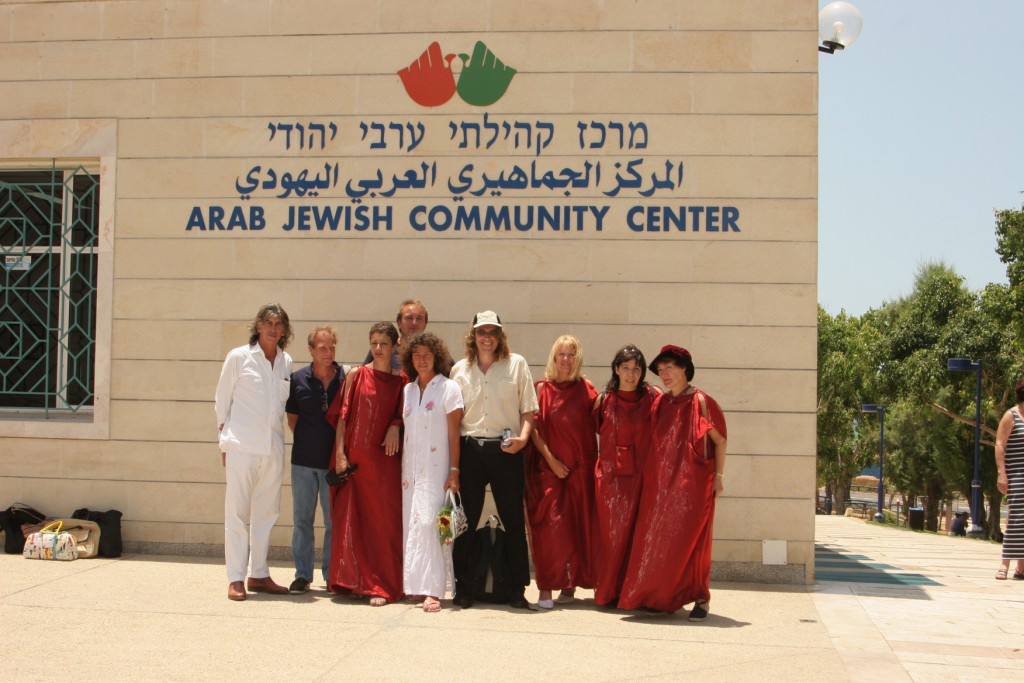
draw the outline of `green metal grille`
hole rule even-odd
[[[54,168],[0,171],[0,261],[4,267],[0,299],[0,409],[29,411],[49,417],[92,408],[94,395],[99,177],[82,168]]]

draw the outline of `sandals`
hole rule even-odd
[[[559,595],[554,601],[558,604],[569,604],[573,602],[575,598],[574,596],[575,590],[574,588],[572,589],[566,589],[561,591]]]
[[[1024,580],[1024,571],[1022,571],[1018,570],[1013,573],[1012,578],[1015,580]]]
[[[1007,580],[1008,567],[1001,567],[997,572],[995,576],[995,580]],[[1016,579],[1016,574],[1015,577]]]
[[[387,600],[382,597],[371,597],[369,604],[374,607],[381,607],[387,605]]]
[[[440,601],[436,598],[428,596],[425,600],[423,604],[423,611],[430,613],[440,612],[442,607]]]

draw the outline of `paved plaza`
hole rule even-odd
[[[0,555],[0,606],[7,642],[0,660],[0,681],[82,680],[215,681],[565,681],[691,680],[699,681],[1024,681],[1024,581],[994,581],[1000,547],[989,543],[878,527],[858,519],[818,516],[817,584],[807,587],[714,583],[710,618],[704,623],[689,623],[685,609],[674,615],[618,612],[594,607],[589,591],[575,604],[544,613],[480,604],[466,611],[446,606],[436,615],[402,603],[373,609],[364,602],[329,595],[318,582],[305,596],[253,596],[241,603],[227,601],[223,562],[205,558],[127,555],[117,560],[81,560],[69,563],[30,561],[15,555]],[[271,567],[279,584],[291,580],[292,567],[279,561]],[[537,600],[532,586],[526,597]]]

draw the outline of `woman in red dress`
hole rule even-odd
[[[381,322],[374,325],[370,332],[372,363],[360,367],[346,377],[331,467],[340,474],[351,464],[359,467],[341,486],[332,488],[331,510],[333,526],[328,588],[333,592],[370,596],[370,605],[381,606],[401,598],[403,588],[401,465],[399,453],[403,387],[408,381],[405,375],[391,367],[392,352],[398,341],[398,332],[392,323]]]
[[[579,340],[571,336],[561,336],[552,347],[544,379],[536,384],[539,407],[532,436],[532,447],[526,458],[526,499],[537,585],[540,592],[538,606],[543,609],[553,609],[552,591],[560,588],[559,603],[573,602],[575,587],[593,588],[595,581],[593,561],[596,536],[594,497],[594,471],[596,448],[593,408],[597,393],[592,384],[581,376],[583,361]]]
[[[664,346],[651,365],[665,386],[666,392],[655,399],[652,409],[652,443],[644,468],[643,487],[633,545],[619,603],[620,608],[630,610],[643,607],[673,613],[685,604],[695,603],[688,618],[696,622],[708,615],[713,519],[716,498],[723,490],[727,430],[723,412],[715,400],[689,383],[695,374],[691,354],[680,346]]]
[[[601,553],[595,564],[596,578],[595,603],[599,605],[613,605],[621,593],[639,507],[643,468],[650,444],[651,409],[654,397],[662,392],[645,383],[647,364],[641,351],[635,345],[627,345],[617,352],[611,364],[612,377],[594,406],[599,440],[599,456],[595,473],[597,515]]]

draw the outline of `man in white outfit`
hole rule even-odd
[[[233,349],[225,360],[216,392],[215,405],[220,434],[219,443],[226,474],[225,517],[225,557],[229,583],[228,598],[237,601],[246,600],[246,575],[248,591],[287,595],[288,589],[275,583],[270,576],[267,560],[271,531],[279,515],[280,497],[284,465],[284,415],[292,371],[292,359],[284,350],[292,336],[288,315],[279,304],[265,304],[251,323],[249,344]]]

